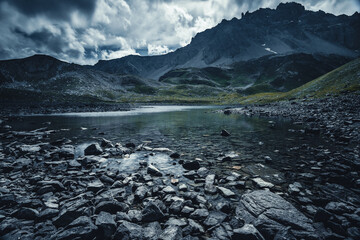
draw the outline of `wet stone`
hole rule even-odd
[[[102,211],[108,212],[112,214],[116,214],[118,212],[124,212],[128,211],[129,207],[127,204],[113,200],[114,201],[103,201],[98,204],[95,208],[95,213],[99,213]]]
[[[200,168],[200,164],[199,161],[194,160],[192,161],[188,161],[184,162],[182,166],[183,166],[184,169],[189,170],[198,170]]]
[[[97,192],[105,187],[103,183],[99,180],[98,180],[88,183],[87,189],[90,191]]]
[[[265,239],[260,233],[253,225],[249,224],[245,224],[242,228],[234,229],[232,239],[239,239],[256,240],[265,240]]]
[[[224,197],[231,198],[236,196],[235,193],[228,189],[223,187],[217,187],[217,188]]]
[[[209,214],[209,211],[206,209],[197,209],[192,213],[190,214],[190,218],[197,220],[203,220],[207,218]]]
[[[85,147],[84,154],[87,155],[99,155],[103,153],[103,151],[99,145],[98,143],[96,143],[89,145],[86,149]]]
[[[115,233],[116,229],[116,224],[113,217],[110,213],[106,212],[100,212],[97,217],[96,220],[95,225],[98,226],[98,227],[101,232],[101,236],[105,239],[110,239],[113,234]]]
[[[152,202],[149,202],[145,207],[142,212],[142,220],[145,222],[161,221],[164,217],[164,214],[156,204]]]
[[[182,235],[182,230],[181,228],[177,226],[171,225],[164,229],[164,230],[160,236],[159,237],[160,240],[181,240],[183,236]]]

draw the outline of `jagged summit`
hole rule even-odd
[[[267,8],[244,14],[241,19],[234,18],[230,20],[224,20],[215,27],[197,34],[192,40],[190,44],[171,53],[159,56],[128,56],[118,59],[98,62],[93,68],[111,73],[132,74],[147,78],[158,79],[167,72],[174,69],[190,67],[206,67],[210,66],[223,67],[238,61],[245,61],[273,54],[287,55],[296,53],[317,54],[327,55],[332,54],[349,57],[357,57],[360,52],[360,17],[358,13],[351,16],[343,15],[339,16],[306,10],[300,3],[280,3],[276,9]]]

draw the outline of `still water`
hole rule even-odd
[[[148,106],[130,111],[122,112],[70,113],[51,115],[42,115],[24,116],[13,119],[11,123],[13,130],[18,131],[32,130],[43,127],[54,130],[60,130],[50,136],[50,141],[62,138],[69,138],[76,147],[77,155],[82,155],[84,147],[93,142],[99,142],[101,138],[105,138],[115,143],[125,144],[131,142],[137,145],[144,143],[153,148],[164,147],[180,153],[183,160],[191,160],[198,158],[203,161],[203,165],[219,174],[234,170],[250,168],[253,174],[266,175],[268,171],[289,167],[296,163],[300,156],[292,153],[288,150],[306,143],[320,143],[320,139],[308,138],[301,133],[301,129],[285,119],[272,119],[234,115],[225,115],[214,111],[219,107],[209,106]],[[109,168],[117,168],[122,171],[136,171],[137,163],[145,158],[156,165],[163,171],[170,174],[180,173],[184,170],[170,158],[168,153],[157,153],[153,156],[144,156],[143,152],[130,155],[127,159],[111,159],[106,162]],[[264,156],[270,156],[272,160],[269,169],[256,170],[255,163],[264,163]],[[226,129],[232,135],[226,138],[220,135],[222,129]],[[232,161],[221,161],[227,155],[232,156]],[[269,121],[275,122],[269,125]]]

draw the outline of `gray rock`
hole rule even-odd
[[[167,186],[163,189],[162,190],[163,192],[167,194],[172,194],[177,192],[174,190],[175,189],[170,186]]]
[[[48,208],[40,212],[38,216],[39,220],[43,221],[49,219],[50,219],[57,216],[59,214],[59,210],[51,208]]]
[[[113,148],[114,146],[111,141],[108,140],[104,138],[101,140],[101,142],[100,146],[103,148]]]
[[[260,188],[271,188],[275,186],[272,183],[264,181],[263,179],[259,178],[255,178],[251,180]]]
[[[153,176],[162,176],[162,174],[159,169],[158,169],[154,166],[150,164],[147,168],[147,173]]]
[[[97,228],[93,223],[90,218],[85,216],[81,216],[70,223],[66,228],[61,230],[55,234],[52,239],[70,240],[75,239],[89,239],[89,240],[94,238],[97,230]]]
[[[186,184],[181,184],[178,186],[178,190],[181,191],[187,191],[188,188]]]
[[[142,214],[140,210],[129,210],[127,214],[130,220],[130,221],[135,222],[141,222],[142,218]]]
[[[38,217],[39,213],[37,210],[30,208],[25,207],[21,207],[21,208],[12,213],[11,216],[12,216],[19,219],[33,220]]]
[[[198,223],[195,221],[191,219],[188,219],[188,226],[187,226],[183,229],[183,233],[186,235],[190,234],[195,235],[200,235],[205,233],[205,231],[203,227]]]
[[[243,195],[241,201],[246,210],[252,214],[256,218],[253,222],[254,226],[267,238],[273,238],[277,232],[285,227],[289,226],[293,229],[303,233],[305,232],[310,233],[316,236],[314,228],[310,219],[309,219],[288,202],[281,197],[269,191],[258,190]]]
[[[182,238],[182,230],[181,228],[177,226],[172,225],[165,228],[165,229],[162,233],[159,238],[161,240],[181,240]]]
[[[225,197],[229,197],[229,198],[237,196],[235,194],[235,193],[228,189],[223,187],[217,187],[221,194]]]
[[[118,212],[125,212],[129,210],[129,206],[127,204],[113,200],[114,201],[103,201],[98,204],[95,209],[95,213],[99,213],[102,211],[108,212],[112,214],[116,214]]]
[[[84,153],[86,155],[99,155],[103,153],[103,151],[99,145],[98,143],[93,143],[95,144],[92,144],[85,148]]]
[[[88,183],[87,190],[95,192],[97,192],[105,187],[103,183],[99,180],[94,180],[96,181],[90,182]]]
[[[61,211],[57,218],[54,219],[53,223],[56,227],[60,227],[68,225],[70,223],[79,217],[83,215],[83,213],[82,211],[75,208],[71,208],[67,209],[66,208]]]
[[[206,219],[203,223],[205,226],[209,228],[215,226],[219,225],[226,219],[227,215],[225,213],[214,211],[211,211]]]
[[[326,210],[330,212],[337,213],[335,214],[351,213],[355,212],[355,208],[342,202],[329,202],[325,207]]]
[[[207,176],[205,180],[205,185],[204,189],[206,193],[212,194],[216,194],[217,192],[217,190],[215,186],[214,187],[215,175],[213,174],[211,174]]]
[[[164,218],[164,214],[158,206],[153,202],[149,202],[143,210],[142,213],[142,219],[144,222],[148,222],[159,221],[163,219]]]
[[[206,209],[197,209],[192,213],[190,214],[190,218],[197,220],[203,220],[207,218],[209,214],[209,211]]]
[[[98,226],[99,230],[101,231],[101,235],[103,239],[110,239],[113,234],[115,233],[116,229],[116,224],[113,217],[110,213],[106,212],[100,212],[97,217],[96,220],[95,225]]]
[[[137,203],[138,202],[142,201],[145,197],[147,193],[149,190],[148,188],[144,186],[141,186],[137,188],[134,194],[134,199]]]
[[[195,160],[191,161],[188,161],[184,162],[182,166],[183,166],[184,169],[189,170],[198,170],[200,168],[200,164],[199,161]]]
[[[171,213],[177,214],[180,213],[184,205],[184,201],[176,200],[178,201],[175,201],[170,205],[169,210]]]
[[[56,152],[59,156],[60,158],[69,159],[73,159],[75,155],[75,150],[74,146],[70,145],[65,145],[63,146]]]
[[[260,233],[253,225],[249,224],[245,224],[242,228],[234,229],[232,239],[238,239],[255,240],[265,240],[263,236]]]
[[[223,129],[221,132],[221,136],[226,136],[224,137],[230,136],[230,134],[227,130]]]
[[[181,219],[176,218],[172,217],[165,223],[166,228],[168,226],[175,225],[173,226],[186,227],[184,226],[188,225],[187,220],[185,218]]]
[[[144,238],[147,240],[157,240],[159,237],[162,231],[159,222],[150,222],[144,229]]]
[[[144,240],[144,229],[139,225],[125,221],[123,221],[118,227],[113,237],[113,239],[130,240]]]

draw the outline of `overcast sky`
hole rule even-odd
[[[94,64],[100,59],[112,59],[131,54],[150,55],[163,54],[188,44],[196,33],[215,26],[223,19],[240,18],[242,12],[253,11],[261,7],[275,8],[283,0],[139,0],[0,0],[0,59],[22,58],[38,53],[47,54],[66,61],[84,64]],[[317,11],[321,10],[335,14],[352,14],[356,11],[360,12],[360,5],[359,0],[296,0],[304,5],[306,9]]]

